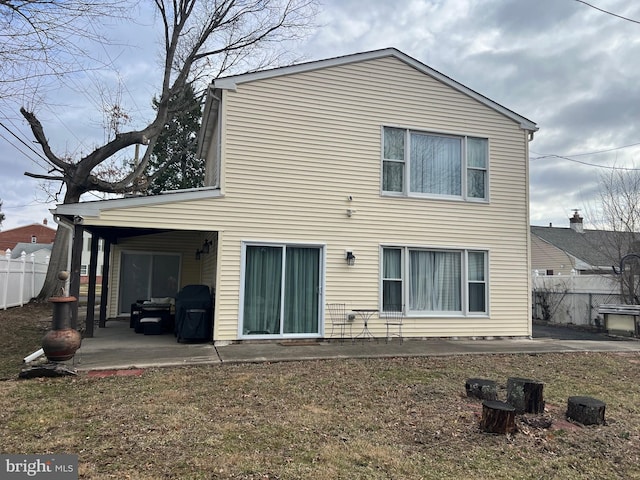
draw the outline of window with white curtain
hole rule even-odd
[[[401,128],[383,127],[383,156],[382,189],[385,194],[416,196],[441,196],[475,201],[488,199],[487,183],[488,151],[488,139],[466,136],[457,136],[415,131]]]
[[[487,252],[472,250],[449,250],[402,247],[383,247],[382,252],[382,297],[383,311],[393,310],[395,305],[405,305],[408,313],[422,314],[453,313],[474,315],[487,313]]]

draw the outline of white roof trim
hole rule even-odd
[[[187,201],[221,197],[220,189],[216,187],[204,187],[198,188],[164,192],[158,195],[141,196],[68,204],[61,204],[57,205],[56,209],[51,210],[53,215],[66,215],[94,217],[99,216],[102,211],[125,208],[172,203]]]
[[[237,75],[217,79],[212,82],[215,88],[235,91],[238,85],[247,82],[312,71],[330,67],[340,66],[365,61],[378,59],[391,56],[396,58],[419,71],[474,99],[513,120],[526,130],[534,132],[538,130],[537,125],[532,121],[499,104],[411,57],[394,48],[388,48],[305,63],[290,66]]]

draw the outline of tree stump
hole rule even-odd
[[[518,378],[509,378],[507,382],[507,402],[514,406],[517,413],[531,413],[536,414],[544,412],[545,403],[543,399],[543,391],[544,383],[530,379]]]
[[[567,414],[567,418],[571,419],[584,425],[603,424],[605,423],[605,412],[606,404],[599,400],[591,397],[581,396],[573,396],[568,398]]]
[[[516,432],[515,417],[515,408],[511,405],[504,402],[492,400],[485,400],[483,403],[483,411],[480,426],[482,430],[489,433],[507,434]]]
[[[488,379],[471,378],[466,380],[465,386],[467,397],[473,397],[484,400],[497,400],[497,387],[496,382]]]

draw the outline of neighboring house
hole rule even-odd
[[[0,252],[4,252],[8,249],[13,251],[17,243],[29,243],[50,244],[54,242],[56,230],[47,226],[48,222],[45,218],[42,224],[33,224],[2,231],[0,231]]]
[[[213,339],[217,342],[258,339],[319,338],[330,336],[331,326],[325,303],[345,303],[348,309],[374,308],[382,312],[368,324],[375,336],[384,336],[384,311],[401,306],[405,312],[404,337],[457,337],[526,336],[531,335],[528,184],[528,143],[537,129],[536,124],[397,50],[386,49],[214,80],[209,90],[201,134],[200,153],[207,163],[206,187],[155,195],[57,206],[56,216],[105,240],[105,258],[110,259],[108,315],[128,314],[133,300],[174,295],[185,284],[207,284],[214,294]]]
[[[533,317],[556,323],[568,323],[601,327],[604,321],[598,307],[603,304],[628,303],[622,292],[629,292],[629,285],[636,289],[632,269],[630,278],[614,274],[614,266],[619,268],[622,257],[631,252],[637,252],[637,233],[584,229],[583,219],[576,211],[569,221],[569,228],[531,226],[531,255],[533,295]]]
[[[541,275],[570,275],[573,270],[575,274],[613,274],[613,266],[619,266],[621,258],[626,254],[633,251],[637,234],[633,233],[583,229],[583,219],[576,211],[570,219],[570,224],[569,228],[531,226],[531,242],[532,246],[531,255],[532,270]]]
[[[14,259],[20,258],[23,252],[28,256],[33,254],[36,262],[41,263],[48,263],[52,248],[52,244],[30,243],[21,243],[16,244],[11,254],[11,258]]]

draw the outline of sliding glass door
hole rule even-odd
[[[292,336],[319,335],[319,330],[321,254],[321,248],[290,245],[247,245],[245,251],[242,333],[245,336]]]

